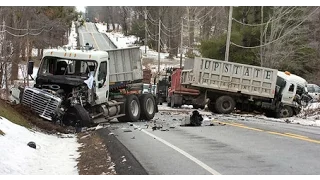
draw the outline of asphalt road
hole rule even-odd
[[[108,38],[105,34],[101,33],[98,32],[96,28],[94,23],[92,23],[88,22],[84,24],[84,26],[78,28],[80,45],[83,46],[88,42],[89,44],[94,46],[95,49],[99,50],[103,50],[116,49],[116,48],[113,44]]]
[[[255,118],[241,118],[229,116],[216,117],[212,116],[214,126],[188,127],[180,127],[181,119],[187,114],[179,114],[174,112],[168,113],[158,113],[155,118],[157,126],[162,123],[163,129],[168,129],[168,131],[152,130],[153,123],[139,122],[135,122],[132,127],[127,123],[120,123],[114,122],[109,129],[114,135],[132,154],[140,163],[149,174],[162,175],[160,174],[173,175],[177,174],[184,175],[220,174],[235,175],[249,174],[258,175],[268,175],[275,174],[279,175],[294,174],[320,174],[320,158],[319,154],[320,146],[320,128],[301,125],[267,121]],[[126,132],[129,128],[132,132]],[[145,126],[148,123],[149,127]]]

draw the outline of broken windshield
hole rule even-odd
[[[89,77],[89,73],[92,72],[95,74],[97,63],[96,61],[88,60],[81,60],[67,59],[55,57],[46,57],[41,61],[43,61],[41,66],[40,67],[39,71],[39,75],[62,75],[79,76],[83,77],[84,76]]]

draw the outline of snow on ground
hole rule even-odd
[[[0,151],[0,175],[77,175],[78,173],[76,160],[80,155],[77,151],[80,145],[74,135],[62,135],[62,137],[58,137],[57,135],[50,135],[30,130],[21,126],[17,125],[2,117],[0,117],[0,128],[5,134],[0,136],[0,142],[1,146]],[[31,141],[36,142],[36,149],[30,148],[27,144]]]
[[[281,122],[283,123],[287,121],[288,122],[295,124],[299,124],[309,126],[319,126],[320,128],[320,103],[312,103],[301,111],[301,113],[297,116],[296,116],[289,118],[269,118],[263,115],[243,114],[224,114],[226,115],[219,114],[215,114],[211,112],[203,110],[198,110],[203,117],[204,119],[204,124],[208,124],[207,120],[208,121],[217,120],[242,120],[246,121],[255,120],[264,120],[268,121]],[[168,107],[165,102],[163,105],[158,105],[159,112],[160,111],[182,112],[189,114],[190,116],[192,112],[194,110],[192,105],[184,105],[180,108],[174,108]],[[306,112],[310,114],[305,114]]]
[[[99,32],[101,33],[105,33],[115,45],[119,48],[125,48],[135,46],[137,46],[133,44],[139,39],[137,37],[133,36],[125,36],[121,33],[117,32],[110,32],[112,33],[106,32],[107,28],[107,26],[100,23],[95,23],[96,27],[97,27]]]
[[[78,36],[76,32],[75,23],[76,22],[72,21],[72,25],[70,31],[70,33],[68,39],[68,44],[66,46],[74,48],[77,46],[77,36]]]

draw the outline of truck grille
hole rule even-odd
[[[26,87],[24,91],[24,92],[22,100],[22,104],[28,106],[34,111],[41,117],[48,120],[52,120],[51,115],[60,105],[62,100],[59,98],[45,91],[38,89],[34,88]]]

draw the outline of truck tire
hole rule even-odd
[[[66,125],[74,125],[74,127],[77,123],[80,127],[89,127],[91,123],[91,119],[89,115],[89,114],[84,107],[78,104],[76,104],[76,105],[68,109],[66,113],[63,118],[63,123]]]
[[[170,107],[173,108],[176,106],[174,102],[174,98],[173,95],[170,99]]]
[[[139,98],[140,102],[140,106],[141,110],[140,119],[142,119],[148,121],[152,119],[153,119],[156,110],[155,109],[156,104],[155,101],[154,97],[150,94],[144,94]]]
[[[217,99],[215,103],[215,108],[218,113],[223,114],[227,114],[231,113],[234,109],[235,105],[235,102],[233,98],[229,96],[221,96],[218,98]]]
[[[279,111],[277,117],[280,118],[285,118],[292,117],[293,115],[293,109],[291,107],[287,106],[282,106]]]
[[[118,120],[120,122],[135,122],[139,120],[141,111],[140,106],[139,100],[137,96],[133,94],[127,96],[124,107],[125,109],[125,116],[119,117]]]

